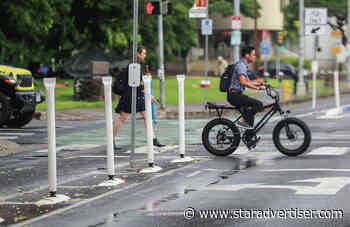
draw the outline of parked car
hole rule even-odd
[[[296,68],[292,65],[281,61],[280,64],[280,75],[282,78],[283,79],[292,79],[295,81],[299,80],[298,79],[298,73]],[[276,68],[276,61],[267,61],[266,64],[266,70],[267,74],[265,76],[272,78],[276,78],[277,73]],[[258,75],[263,75],[264,68],[263,64],[262,66],[259,66]]]

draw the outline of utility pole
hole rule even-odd
[[[350,0],[348,0],[348,18],[347,23],[348,21],[347,28],[347,45],[346,43],[347,51],[347,88],[350,89],[350,52],[349,54],[350,50]]]
[[[258,21],[257,14],[258,16],[257,7],[257,0],[254,0],[254,44],[255,50],[257,54],[257,57],[260,58],[259,42],[258,39]],[[257,65],[256,62],[254,67],[256,72],[257,70]]]
[[[304,81],[304,55],[305,53],[304,48],[305,44],[304,31],[304,0],[299,0],[299,71],[297,87],[297,96],[305,96],[306,92],[306,89]]]
[[[240,17],[240,0],[234,0],[234,16],[239,17]],[[233,57],[234,63],[239,61],[239,45],[234,45],[233,48]]]
[[[159,33],[158,31],[159,49],[159,63],[158,76],[160,80],[160,108],[164,110],[165,108],[165,93],[164,86],[165,82],[164,58],[164,48],[163,29],[163,17],[162,12],[158,17],[158,27]]]

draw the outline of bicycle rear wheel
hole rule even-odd
[[[308,148],[311,142],[311,132],[308,126],[302,121],[296,118],[286,118],[277,124],[273,131],[273,141],[278,150],[282,153],[288,156],[297,156],[304,153]]]
[[[218,118],[209,122],[204,128],[202,134],[202,141],[205,148],[211,153],[217,156],[226,156],[232,153],[236,150],[239,145],[241,139],[239,130],[233,123],[233,122],[227,119],[223,118]]]

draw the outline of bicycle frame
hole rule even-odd
[[[281,108],[278,102],[276,102],[271,104],[270,104],[263,107],[265,111],[265,109],[271,108],[263,117],[255,126],[254,129],[255,133],[258,133],[266,124],[272,117],[273,116],[278,112],[282,115],[284,114],[284,113]],[[236,118],[233,122],[234,124],[242,118],[242,114]]]

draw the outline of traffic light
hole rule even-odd
[[[278,32],[278,42],[279,44],[283,44],[283,32]]]
[[[158,1],[149,1],[147,2],[146,3],[146,14],[149,15],[160,15],[161,13],[160,6],[160,2]]]
[[[150,1],[146,2],[146,14],[149,15],[158,15],[162,14],[163,15],[167,15],[171,14],[172,9],[172,5],[170,1],[168,0],[160,0],[156,1]]]
[[[170,1],[166,0],[163,0],[162,3],[161,8],[161,12],[163,15],[167,15],[171,14],[172,9],[172,5]]]

